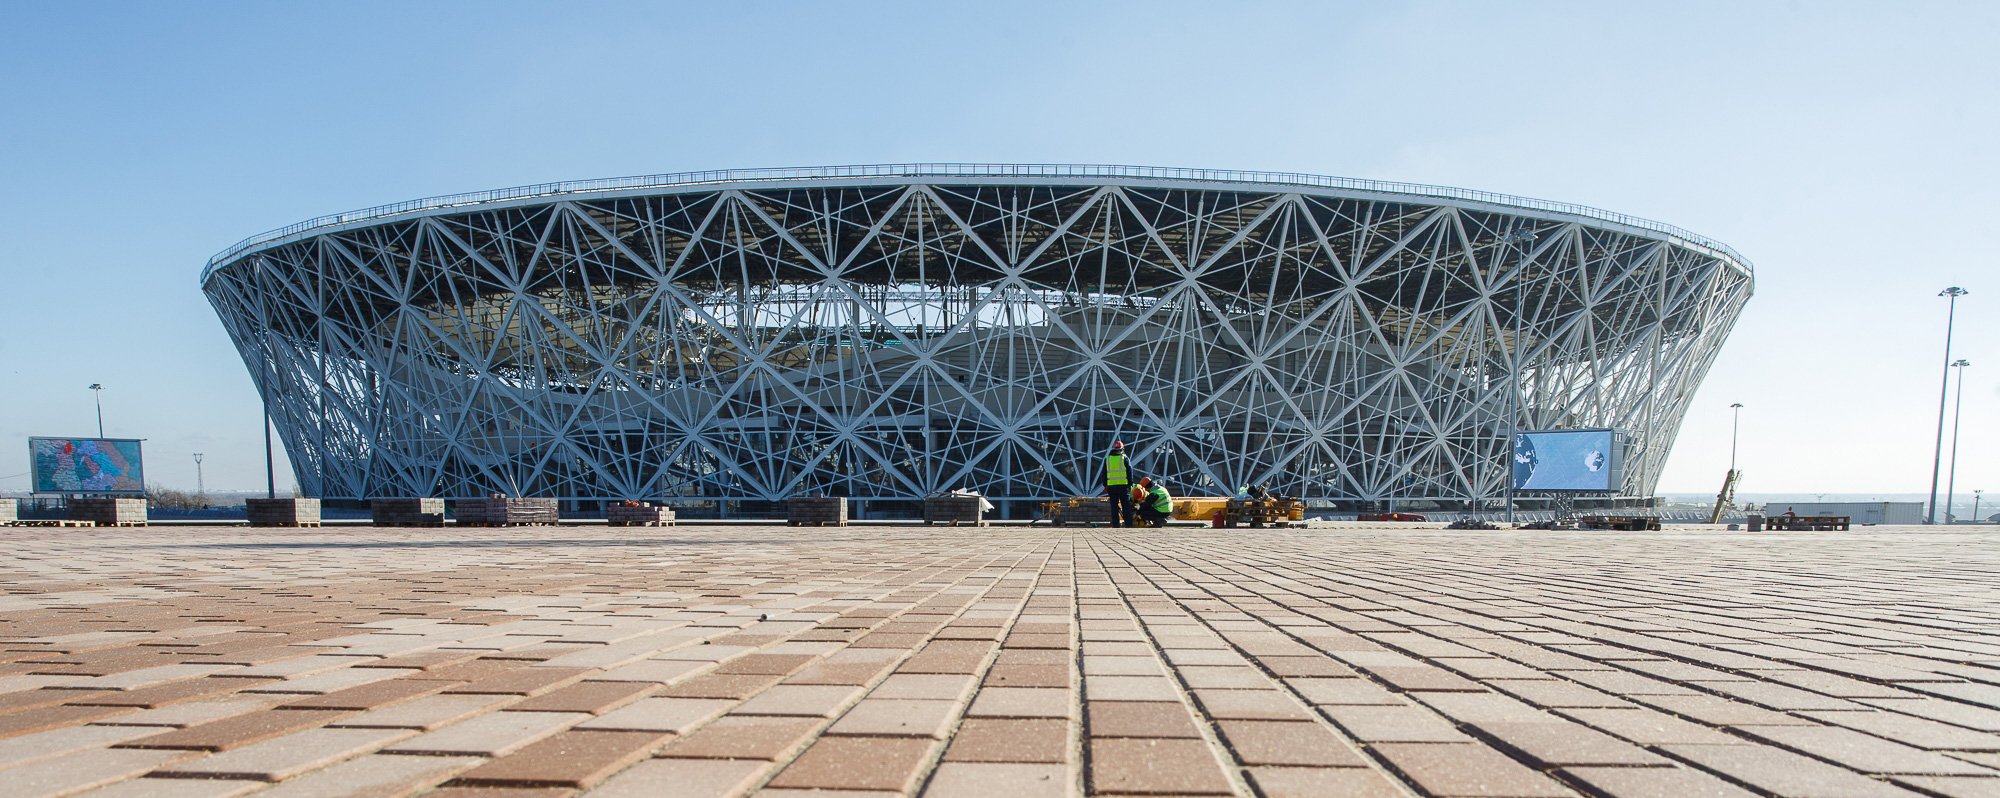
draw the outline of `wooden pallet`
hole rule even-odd
[[[982,527],[989,526],[989,523],[983,520],[971,520],[951,519],[949,520],[928,520],[924,521],[925,526],[938,525],[947,525],[953,527],[963,526]]]
[[[606,525],[612,527],[670,527],[675,525],[675,521],[670,519],[649,521],[643,520],[607,520]]]
[[[98,525],[94,522],[68,519],[22,519],[12,522],[12,526],[33,527],[94,527]]]

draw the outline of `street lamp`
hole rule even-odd
[[[101,392],[104,387],[101,383],[93,383],[87,387],[94,392],[96,408],[98,432],[100,438],[105,437],[103,422],[101,402]]]
[[[1521,320],[1524,309],[1523,305],[1522,274],[1528,263],[1529,249],[1536,237],[1532,230],[1516,229],[1501,236],[1500,240],[1519,249],[1520,261],[1517,265],[1517,272],[1511,283],[1515,301],[1513,313],[1513,332],[1510,349],[1509,431],[1503,451],[1505,461],[1504,478],[1506,513],[1505,522],[1511,525],[1515,522],[1514,484],[1515,456],[1519,426],[1521,387]]]
[[[204,455],[203,453],[194,453],[193,456],[194,461],[197,466],[198,490],[198,496],[203,505],[206,506],[205,487],[205,481],[202,466]]]
[[[1951,286],[1937,294],[1948,298],[1947,332],[1945,346],[1945,366],[1941,381],[1940,404],[1936,442],[1934,449],[1934,466],[1930,494],[1930,507],[1925,524],[1936,523],[1938,482],[1941,470],[1945,404],[1950,383],[1950,371],[1952,366],[1951,347],[1956,299],[1970,292],[1958,286]]]
[[[1738,433],[1740,417],[1740,410],[1745,406],[1741,403],[1733,403],[1730,407],[1732,411],[1732,435],[1730,465],[1730,473],[1733,477],[1736,471]]]
[[[1983,489],[1974,489],[1975,501],[1972,515],[1973,517],[1972,521],[1976,524],[1983,523],[1979,513],[1980,504],[1983,492]]]
[[[1963,380],[1965,369],[1971,363],[1966,359],[1960,358],[1950,365],[1958,369],[1958,374],[1953,412],[1950,465],[1948,469],[1946,495],[1944,504],[1946,524],[1952,523],[1953,515],[1952,511],[1955,486],[1956,454],[1963,395]]]

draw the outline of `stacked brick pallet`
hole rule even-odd
[[[439,498],[393,498],[393,499],[371,499],[371,509],[373,524],[377,526],[404,527],[410,526],[433,527],[444,525],[445,501]]]
[[[654,505],[647,503],[632,505],[614,503],[606,506],[606,515],[607,525],[619,527],[632,526],[672,526],[676,519],[671,507]]]
[[[147,522],[147,500],[142,498],[77,498],[69,501],[69,516],[71,520],[91,522],[99,526],[145,526]]]
[[[560,522],[559,500],[545,498],[493,497],[484,499],[459,500],[454,502],[458,525],[498,527],[541,525],[554,525]]]
[[[787,525],[792,526],[845,526],[847,522],[847,500],[843,497],[798,497],[787,500]]]
[[[1224,512],[1225,526],[1234,527],[1241,525],[1260,528],[1267,526],[1285,527],[1303,521],[1303,504],[1285,499],[1230,499]]]
[[[938,524],[984,526],[982,503],[982,497],[974,495],[963,495],[945,494],[925,497],[923,506],[925,525]]]
[[[1043,514],[1054,526],[1081,525],[1109,525],[1112,518],[1111,506],[1108,497],[1077,497],[1068,500],[1052,502],[1045,505]]]
[[[11,525],[18,521],[18,499],[0,499],[0,524]]]
[[[249,498],[245,500],[249,525],[253,527],[320,527],[322,522],[321,501],[316,498]]]

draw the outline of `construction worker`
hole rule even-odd
[[[1135,503],[1131,494],[1129,469],[1124,453],[1124,443],[1114,439],[1105,460],[1104,490],[1111,504],[1111,527],[1128,526],[1134,522]]]
[[[1173,510],[1172,498],[1162,484],[1156,483],[1150,476],[1140,479],[1139,485],[1147,491],[1145,499],[1136,510],[1140,523],[1135,525],[1164,527]]]

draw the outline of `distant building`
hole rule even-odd
[[[1768,516],[1785,515],[1788,511],[1800,516],[1848,516],[1851,524],[1922,525],[1924,502],[1886,502],[1769,502],[1764,507],[1764,514]]]
[[[1502,495],[1508,429],[1617,428],[1627,444],[1620,497],[1650,497],[1688,403],[1752,292],[1752,266],[1727,246],[1668,225],[1575,205],[1441,187],[1302,175],[1110,166],[918,164],[695,173],[536,186],[422,200],[315,219],[246,240],[211,260],[202,284],[264,395],[305,494],[326,498],[516,494],[571,499],[770,501],[811,494],[906,502],[943,489],[975,488],[1006,509],[1100,490],[1102,453],[1114,438],[1128,442],[1135,466],[1183,495],[1228,495],[1247,484],[1316,502],[1491,501]]]

